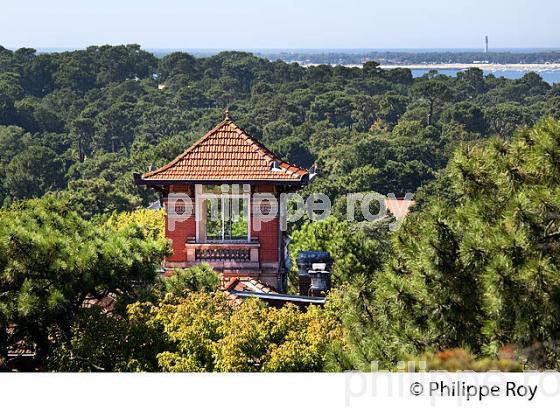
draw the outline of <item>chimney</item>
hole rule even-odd
[[[325,263],[312,263],[312,269],[308,271],[310,279],[310,286],[308,292],[309,296],[317,296],[315,297],[325,296],[331,286],[330,279],[330,272],[326,270],[327,264]]]
[[[320,296],[330,289],[331,284],[330,273],[333,261],[329,253],[321,251],[299,251],[296,259],[298,270],[299,294],[303,296]]]

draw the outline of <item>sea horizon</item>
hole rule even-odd
[[[218,53],[224,51],[243,51],[257,53],[265,53],[269,52],[280,53],[308,53],[312,54],[333,53],[339,53],[356,54],[378,52],[411,52],[409,53],[440,52],[444,53],[451,52],[484,52],[483,47],[449,48],[413,48],[409,47],[389,48],[363,48],[359,47],[341,48],[303,48],[281,47],[172,47],[145,47],[141,45],[144,50],[156,53],[186,52],[205,53]],[[555,47],[497,47],[488,49],[490,53],[495,52],[528,53],[535,52],[560,51],[560,46]],[[63,46],[41,47],[36,47],[31,45],[21,46],[8,46],[7,49],[14,50],[25,47],[34,49],[41,53],[83,50],[91,46],[101,46],[106,44],[93,44],[87,46],[79,47]]]
[[[286,54],[286,58],[280,58],[289,63],[296,62],[304,66],[316,64],[298,60],[295,56],[305,54],[309,56],[329,54],[345,54],[349,56],[372,53],[434,53],[463,53],[468,52],[485,54],[482,48],[187,48],[161,48],[147,47],[143,49],[154,54],[159,58],[174,52],[187,52],[199,58],[210,57],[224,51],[233,51],[248,52],[264,58]],[[550,84],[560,83],[560,71],[555,67],[536,69],[525,63],[509,63],[507,69],[499,68],[500,64],[493,64],[497,67],[491,68],[486,67],[482,68],[485,75],[493,75],[510,79],[518,79],[530,72],[537,72],[544,80]],[[389,64],[392,69],[396,66],[411,69],[413,77],[420,77],[434,70],[443,75],[455,76],[466,68],[440,68],[437,63],[414,64],[401,63],[403,64]],[[532,48],[522,47],[491,48],[489,53],[528,53],[559,52],[560,48],[548,47],[536,47]],[[88,48],[57,47],[35,48],[39,54],[44,53],[69,52]],[[357,66],[357,64],[340,62],[332,65]],[[478,64],[474,63],[469,65],[475,68]],[[381,62],[381,66],[388,64]],[[295,58],[289,58],[292,54]]]

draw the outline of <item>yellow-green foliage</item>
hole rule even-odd
[[[108,224],[117,228],[118,229],[122,229],[130,225],[135,224],[142,228],[146,235],[154,239],[165,238],[164,218],[165,218],[164,210],[162,209],[155,211],[147,209],[139,209],[133,211],[127,212],[113,213],[107,221]]]
[[[219,330],[231,312],[231,307],[225,301],[224,295],[220,293],[192,292],[187,298],[175,299],[169,295],[156,306],[148,303],[144,304],[144,308],[139,304],[129,306],[129,318],[144,320],[148,326],[161,330],[164,337],[169,340],[174,348],[157,354],[158,364],[163,371],[190,372],[211,371],[213,360],[213,342],[218,339],[220,334]]]
[[[137,304],[129,306],[129,318],[136,321],[142,321],[152,328],[160,329],[162,336],[170,342],[171,349],[158,353],[157,358],[160,370],[173,372],[216,371],[230,372],[273,371],[319,371],[323,369],[330,342],[339,336],[339,329],[334,321],[328,318],[321,309],[311,307],[304,313],[291,304],[280,309],[269,308],[257,299],[246,300],[240,307],[234,309],[226,300],[222,293],[193,292],[187,297],[178,299],[169,295],[157,305],[149,304]]]
[[[337,328],[333,322],[327,319],[319,308],[311,307],[305,312],[301,312],[295,305],[287,305],[281,309],[274,309],[268,308],[256,300],[247,300],[222,326],[221,330],[223,337],[215,343],[216,371],[268,371],[272,372],[285,371],[318,371],[323,370],[328,344],[336,336]]]

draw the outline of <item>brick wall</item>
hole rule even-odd
[[[260,262],[265,263],[278,261],[278,218],[273,219],[275,220],[265,222],[261,222],[261,228],[259,232],[252,230],[251,237],[258,237],[260,244]]]
[[[195,237],[196,233],[196,224],[194,210],[194,206],[189,217],[183,221],[176,220],[174,223],[174,230],[170,230],[170,224],[166,214],[165,223],[165,227],[166,237],[172,240],[172,248],[173,254],[165,259],[170,262],[183,262],[187,261],[185,245],[187,238]],[[194,200],[194,186],[170,186],[170,192],[175,193],[186,193]],[[164,198],[164,203],[167,204],[167,197]]]
[[[187,258],[185,244],[188,238],[192,238],[196,236],[196,226],[194,206],[190,217],[183,221],[174,221],[174,231],[170,230],[170,224],[166,215],[165,226],[166,237],[172,240],[172,248],[173,254],[166,259],[169,262],[188,262]],[[279,221],[277,217],[269,221],[260,221],[261,229],[256,232],[254,220],[251,225],[251,238],[258,238],[260,243],[259,258],[261,263],[273,263],[278,262],[278,235]],[[182,186],[179,185],[170,187],[170,192],[175,193],[182,192],[187,193],[194,201],[194,186]],[[274,193],[276,187],[272,186],[259,186],[254,188],[256,192],[269,192]],[[164,197],[164,202],[167,206],[167,197]]]
[[[253,219],[251,236],[259,239],[260,245],[260,262],[263,263],[278,262],[278,233],[279,223],[278,216],[272,220],[260,222],[261,227],[260,231],[255,231],[254,229],[256,225]],[[275,193],[275,186],[269,185],[260,185],[254,188],[254,192],[263,193],[263,192],[270,193]]]

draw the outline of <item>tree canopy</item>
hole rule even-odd
[[[432,71],[416,79],[408,69],[383,69],[373,60],[359,67],[331,66],[333,55],[316,56],[325,64],[306,66],[234,51],[200,58],[178,51],[159,58],[134,44],[41,54],[28,47],[13,51],[0,47],[0,368],[7,368],[7,346],[35,346],[37,367],[73,371],[303,371],[367,369],[373,359],[392,369],[400,359],[425,357],[434,368],[450,368],[460,361],[467,368],[483,368],[488,364],[517,369],[518,364],[498,360],[510,344],[523,351],[524,365],[535,367],[559,367],[559,264],[560,86],[547,84],[536,72],[515,80],[497,77],[472,68],[451,77]],[[245,130],[288,161],[307,167],[316,164],[319,177],[303,193],[326,193],[334,204],[332,216],[322,221],[303,221],[290,227],[292,260],[299,250],[328,250],[334,258],[333,285],[326,309],[302,312],[291,306],[274,311],[253,300],[234,309],[216,289],[218,279],[208,265],[177,272],[171,279],[160,278],[156,272],[169,247],[164,237],[163,213],[137,209],[159,198],[154,191],[133,185],[131,175],[169,162],[222,119],[225,107]],[[347,193],[370,194],[381,201],[390,193],[400,196],[417,192],[418,203],[397,232],[390,232],[394,219],[344,221],[348,209],[343,200]],[[118,301],[109,314],[98,302],[114,295]],[[487,56],[503,63],[512,56],[495,54]],[[459,53],[453,60],[472,59],[473,53]],[[556,52],[526,59],[558,58]],[[401,59],[415,60],[414,56],[397,52]],[[427,52],[424,62],[436,57]]]
[[[503,347],[511,343],[522,349],[532,348],[528,363],[533,366],[557,367],[560,355],[555,343],[559,335],[560,245],[560,195],[560,122],[544,119],[532,129],[519,132],[511,141],[495,139],[481,146],[465,147],[455,153],[446,171],[453,193],[449,201],[435,197],[420,211],[411,215],[393,239],[393,252],[384,268],[375,276],[375,280],[349,287],[340,297],[348,312],[343,318],[354,366],[367,368],[369,360],[379,360],[389,365],[404,356],[459,347],[468,348],[471,352],[495,357]]]
[[[157,239],[150,238],[141,226],[132,223],[118,230],[100,221],[86,221],[75,212],[67,201],[51,195],[41,199],[14,203],[9,209],[0,211],[0,324],[0,342],[0,362],[6,365],[8,335],[11,345],[21,342],[30,343],[35,346],[37,363],[42,363],[58,343],[69,343],[71,337],[71,328],[78,313],[89,300],[100,300],[111,295],[120,295],[124,298],[135,293],[135,286],[153,281],[162,258],[168,251],[167,241],[162,238]],[[8,324],[14,331],[9,336],[6,332]]]
[[[320,176],[336,187],[347,182],[342,176],[376,173],[376,178],[358,178],[353,189],[360,192],[373,190],[383,194],[413,192],[445,166],[453,150],[460,142],[484,139],[493,134],[509,137],[519,126],[530,125],[544,115],[559,116],[557,91],[533,72],[516,81],[497,78],[474,68],[450,77],[433,72],[415,79],[407,69],[382,70],[375,61],[368,61],[362,68],[322,65],[308,67],[263,59],[248,53],[224,52],[210,57],[198,58],[183,52],[175,52],[159,58],[135,45],[95,47],[70,52],[39,54],[32,49],[9,50],[2,48],[0,60],[0,158],[0,202],[8,203],[14,199],[39,197],[49,191],[78,188],[70,183],[80,179],[79,189],[108,191],[98,179],[112,183],[111,194],[120,198],[116,203],[92,207],[89,212],[98,213],[108,209],[129,210],[138,203],[146,204],[155,198],[151,191],[130,185],[132,172],[165,164],[221,119],[223,110],[227,105],[238,123],[288,160],[306,167],[318,162]]]

